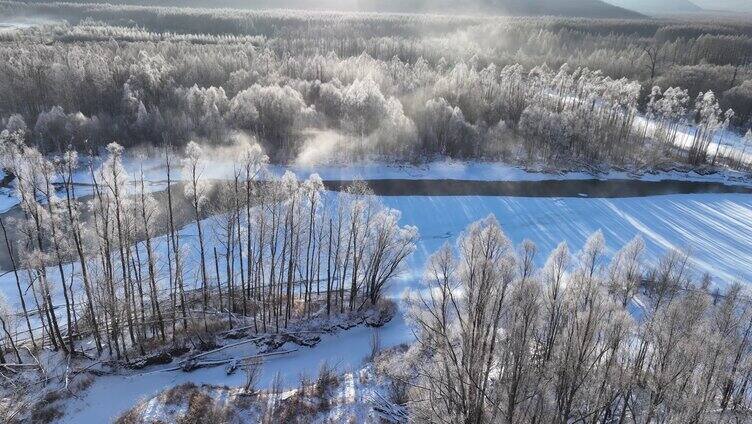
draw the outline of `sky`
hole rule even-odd
[[[676,13],[693,12],[694,6],[710,11],[752,12],[752,0],[604,0],[605,2],[647,14],[656,13]]]
[[[696,4],[704,9],[713,10],[742,11],[752,13],[752,0],[691,0]],[[654,0],[659,1],[661,0]]]

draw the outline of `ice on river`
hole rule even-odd
[[[671,195],[634,198],[600,199],[574,198],[534,198],[473,196],[443,197],[406,196],[402,197],[383,197],[385,204],[402,211],[402,223],[419,226],[421,241],[417,254],[412,258],[411,269],[420,269],[427,255],[446,241],[452,242],[468,224],[493,213],[514,244],[527,238],[535,242],[540,253],[538,257],[539,265],[545,260],[545,256],[562,241],[566,241],[573,251],[581,248],[589,234],[599,229],[603,231],[610,254],[639,234],[644,238],[650,256],[659,255],[671,248],[688,250],[699,272],[709,272],[716,283],[722,286],[735,281],[752,282],[752,195],[704,194],[700,195]]]

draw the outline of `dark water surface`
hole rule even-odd
[[[752,194],[752,187],[711,182],[698,182],[674,180],[655,181],[621,180],[600,180],[596,179],[580,180],[505,181],[432,180],[384,179],[366,181],[376,195],[391,196],[502,196],[525,197],[573,197],[606,198],[640,197],[675,194],[732,193]],[[353,181],[323,181],[327,189],[338,191],[342,190],[353,183]]]

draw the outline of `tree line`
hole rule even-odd
[[[177,146],[196,138],[211,144],[227,143],[236,132],[256,135],[273,161],[292,161],[311,144],[309,131],[334,131],[340,136],[341,160],[374,155],[403,160],[431,156],[561,162],[574,160],[587,164],[643,165],[678,159],[692,164],[717,161],[719,155],[703,147],[725,128],[746,132],[752,112],[749,58],[752,50],[748,25],[731,21],[708,22],[610,21],[539,18],[479,18],[362,14],[211,11],[124,6],[65,4],[30,4],[6,2],[2,5],[10,14],[33,11],[51,18],[65,18],[72,23],[51,23],[0,35],[0,119],[8,130],[27,129],[28,142],[47,152],[62,153],[70,144],[80,151],[96,153],[113,139],[123,140],[124,145],[159,144],[167,137]],[[689,98],[671,112],[677,124],[696,125],[697,142],[685,151],[668,150],[665,135],[633,128],[635,114],[648,114],[654,86],[665,92],[685,91]],[[555,95],[580,96],[576,101],[551,102]],[[717,108],[719,117],[712,119],[702,112]],[[605,142],[604,152],[593,154]]]
[[[75,150],[51,159],[24,143],[22,133],[2,133],[2,165],[15,176],[15,192],[24,216],[11,222],[2,222],[3,231],[14,225],[21,229],[18,239],[5,238],[21,309],[17,311],[5,305],[0,321],[6,330],[1,342],[18,356],[19,344],[58,349],[68,353],[84,352],[84,341],[93,341],[98,354],[105,352],[118,358],[147,352],[151,346],[180,343],[183,338],[213,334],[215,330],[243,326],[259,333],[278,332],[300,319],[354,313],[376,306],[391,281],[398,275],[406,258],[413,252],[418,235],[415,227],[399,226],[399,213],[380,204],[363,183],[357,183],[339,195],[324,192],[321,179],[316,174],[301,182],[291,173],[258,181],[268,160],[257,145],[248,144],[237,154],[232,179],[220,182],[208,181],[205,154],[197,143],[189,143],[182,156],[165,147],[162,157],[166,181],[165,201],[158,203],[145,178],[143,162],[135,176],[128,174],[123,164],[123,147],[114,142],[107,146],[107,157],[100,165],[80,160]],[[187,211],[191,225],[182,231],[178,215]],[[79,190],[90,189],[88,199]]]

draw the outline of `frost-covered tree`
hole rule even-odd
[[[722,110],[713,91],[709,91],[704,93],[700,93],[697,98],[695,104],[695,109],[698,125],[689,152],[691,160],[695,163],[704,162],[707,158],[711,144],[716,141],[716,135],[718,131],[723,129],[725,125],[724,117],[727,116]]]
[[[73,340],[70,336],[67,344],[64,340],[52,299],[53,288],[47,270],[52,258],[51,253],[47,247],[51,240],[52,233],[48,231],[53,222],[51,201],[57,200],[52,183],[54,169],[52,164],[36,149],[24,145],[20,131],[9,137],[4,137],[3,152],[3,165],[16,177],[15,192],[25,216],[20,223],[22,238],[18,248],[22,266],[27,269],[32,282],[39,291],[42,302],[41,308],[44,312],[42,320],[47,322],[47,327],[53,347],[67,352],[73,348]],[[63,284],[62,290],[66,297],[66,315],[69,325],[71,312],[67,289]],[[72,331],[72,326],[68,326],[68,332]]]
[[[186,182],[184,188],[184,195],[188,198],[191,205],[198,236],[199,244],[199,257],[200,265],[198,278],[202,289],[203,303],[205,309],[208,303],[208,279],[206,262],[205,243],[202,225],[201,221],[203,209],[208,199],[208,194],[209,186],[205,176],[206,166],[202,149],[196,142],[190,142],[186,147],[184,159],[182,161],[182,174]]]
[[[418,230],[415,226],[399,227],[400,214],[398,210],[383,208],[375,214],[369,230],[367,253],[367,261],[365,265],[365,295],[370,301],[371,305],[375,305],[388,285],[397,275],[408,256],[413,253],[418,237]]]
[[[132,192],[131,179],[123,164],[124,148],[114,141],[107,146],[108,156],[94,174],[95,194],[92,207],[98,222],[97,236],[100,240],[100,248],[105,256],[106,282],[112,316],[119,313],[117,310],[121,304],[118,300],[120,284],[122,287],[124,299],[122,304],[130,342],[144,353],[142,329],[143,315],[138,313],[138,305],[136,301],[136,288],[140,286],[140,282],[134,275],[131,267],[132,253],[132,246],[134,242],[135,218],[132,207]],[[118,338],[114,330],[113,338]]]
[[[16,358],[18,365],[23,363],[19,350],[14,340],[15,335],[11,333],[14,326],[15,313],[8,303],[4,295],[0,294],[0,328],[2,328],[2,335],[0,339],[0,364],[5,364],[7,360],[4,353],[7,345],[9,345]]]
[[[494,421],[500,412],[491,405],[494,391],[492,377],[499,372],[499,363],[494,359],[497,354],[502,318],[506,312],[512,285],[516,282],[516,257],[509,241],[494,218],[490,217],[471,225],[459,239],[456,253],[446,244],[429,259],[424,279],[426,285],[425,294],[416,294],[412,301],[411,318],[417,327],[418,344],[433,357],[419,370],[422,404],[416,409],[417,419],[433,422],[455,422],[478,423]]]
[[[158,233],[164,213],[154,196],[147,192],[144,165],[142,161],[140,168],[138,183],[139,187],[136,211],[139,217],[136,232],[143,238],[146,252],[148,288],[148,294],[151,312],[150,320],[154,323],[151,327],[153,328],[153,333],[157,333],[156,328],[163,342],[166,341],[165,321],[163,311],[163,307],[160,303],[160,289],[158,281],[158,255],[155,249],[153,237]],[[135,251],[138,256],[138,245]],[[139,268],[141,262],[139,259]]]
[[[178,89],[176,95],[182,97],[185,104],[185,110],[192,120],[194,131],[198,134],[206,137],[215,143],[220,143],[226,131],[227,127],[225,120],[225,116],[228,112],[230,108],[230,103],[224,89],[220,87],[199,88],[196,84],[188,89]]]
[[[236,122],[239,128],[252,130],[264,140],[270,142],[276,148],[289,147],[290,139],[296,129],[296,125],[305,118],[305,114],[310,112],[300,93],[289,86],[261,86],[257,84],[240,92],[232,99],[228,114],[231,122]]]
[[[638,236],[633,239],[617,252],[613,258],[608,271],[608,287],[615,297],[620,300],[623,307],[627,307],[637,294],[641,284],[643,263],[642,262],[645,246],[643,240]]]
[[[747,162],[752,162],[747,160],[746,156],[748,151],[752,151],[752,128],[746,132],[746,133],[742,141],[743,144],[741,154],[740,152],[738,161],[740,165],[744,165],[746,161]]]
[[[430,149],[446,155],[471,156],[474,152],[473,146],[474,138],[474,128],[466,121],[462,111],[458,106],[453,107],[443,98],[429,100],[426,104],[422,119],[418,120],[424,144],[430,146]]]

